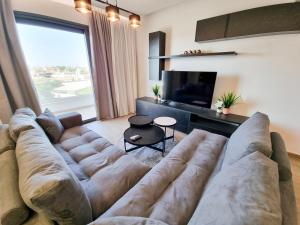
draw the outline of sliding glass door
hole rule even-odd
[[[64,113],[74,111],[81,113],[84,120],[90,119],[96,117],[95,102],[90,69],[88,37],[86,27],[82,27],[74,24],[65,24],[61,21],[53,21],[48,18],[43,18],[28,16],[24,16],[16,14],[17,28],[22,48],[25,55],[26,61],[36,89],[42,109],[48,108],[56,114]]]

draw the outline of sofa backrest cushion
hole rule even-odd
[[[278,178],[278,171],[277,164],[272,160],[268,158],[260,152],[254,152],[228,167],[222,170],[213,180],[201,199],[197,208],[189,224],[190,225],[224,224],[237,225],[263,224],[264,225],[281,225],[282,221],[280,202],[280,196]]]
[[[57,117],[48,109],[46,109],[43,113],[36,118],[36,119],[39,124],[44,130],[45,132],[48,136],[50,140],[54,143],[58,143],[64,131],[64,127],[63,126]]]
[[[47,217],[61,225],[77,225],[88,224],[92,219],[92,211],[89,201],[78,180],[67,165],[61,156],[52,145],[45,134],[36,129],[33,129],[22,132],[20,135],[17,142],[16,151],[17,160],[19,168],[19,183],[21,195],[28,206],[37,212],[44,213]]]
[[[21,108],[16,111],[10,120],[9,125],[9,130],[11,138],[16,142],[21,132],[32,129],[38,129],[42,130],[42,129],[36,121],[35,122],[36,116],[32,110],[28,108]]]
[[[287,181],[291,179],[292,177],[291,167],[287,151],[286,150],[285,144],[284,141],[279,133],[272,132],[271,134],[272,148],[273,152],[271,158],[272,159],[276,162],[278,163],[279,176],[279,180],[282,181]]]
[[[252,153],[256,151],[259,151],[264,154],[268,157],[270,157],[272,153],[271,142],[270,136],[269,127],[270,122],[268,116],[259,112],[258,112],[253,115],[240,126],[232,135],[228,141],[225,156],[222,167],[223,168],[232,164],[237,161],[243,157]]]
[[[16,110],[14,114],[19,114],[26,115],[33,118],[36,118],[36,116],[35,112],[31,109],[27,107],[23,108],[20,108]]]
[[[5,125],[0,125],[0,154],[8,150],[14,150],[15,148],[15,143],[11,138],[9,133],[9,129],[7,124],[3,124]]]
[[[161,221],[149,218],[139,217],[131,217],[123,216],[119,216],[117,217],[103,218],[99,218],[88,225],[169,225]]]
[[[13,150],[8,150],[1,154],[0,155],[0,225],[18,225],[22,224],[28,218],[30,210],[26,206],[21,196],[19,191],[18,178],[18,169],[16,160],[15,151]]]

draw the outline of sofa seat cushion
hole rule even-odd
[[[18,174],[18,168],[16,160],[15,151],[13,150],[8,150],[0,155],[0,225],[21,225],[28,218],[30,211],[25,204],[21,196],[19,191]]]
[[[43,130],[36,121],[36,116],[32,110],[28,108],[23,108],[16,110],[16,111],[10,120],[9,125],[9,130],[11,138],[16,142],[21,132],[32,129],[38,129],[42,131],[44,131]]]
[[[254,152],[223,170],[216,176],[204,193],[194,214],[188,225],[228,224],[233,225],[252,225],[256,224],[271,225],[281,225],[282,220],[281,216],[280,199],[280,195],[278,181],[278,169],[276,163],[259,152]]]
[[[137,217],[127,217],[122,216],[118,217],[102,218],[99,218],[88,225],[169,225],[160,221],[149,218]]]
[[[0,125],[0,154],[8,150],[12,150],[15,149],[15,143],[10,136],[9,132],[9,128],[7,124],[2,124],[4,125]]]
[[[238,128],[232,135],[228,141],[225,156],[223,163],[222,168],[229,166],[245,156],[250,154],[256,151],[259,151],[264,154],[268,157],[270,157],[272,153],[272,149],[271,140],[269,129],[270,122],[268,116],[262,113],[258,112],[253,115],[241,125]]]
[[[20,193],[26,204],[36,212],[44,214],[50,219],[55,221],[61,225],[78,225],[87,224],[92,221],[92,210],[88,199],[78,179],[72,172],[56,149],[54,148],[45,134],[36,129],[30,129],[32,130],[23,131],[20,135],[17,142],[16,153],[19,170],[19,181]]]
[[[134,216],[152,218],[169,224],[176,225],[186,224],[191,216],[199,200],[206,183],[216,163],[226,141],[225,137],[199,130],[193,130],[190,134],[185,137],[163,160],[151,169],[149,173],[144,176],[136,185],[101,216],[102,218],[120,216]]]
[[[93,131],[84,126],[78,126],[66,130],[60,140],[60,143],[55,145],[56,148],[60,153],[81,182],[88,196],[91,203],[94,218],[96,218],[110,207],[143,177],[150,169],[149,167],[130,156],[126,155],[124,151],[113,145]]]

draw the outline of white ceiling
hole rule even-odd
[[[138,14],[143,15],[151,14],[152,13],[160,10],[180,3],[190,1],[188,0],[118,0],[118,6]],[[58,2],[63,4],[72,5],[74,4],[74,0],[50,0],[53,1]],[[115,4],[115,0],[109,0],[109,3],[114,4]],[[93,4],[95,5],[95,0]]]

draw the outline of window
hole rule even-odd
[[[90,119],[96,117],[94,94],[91,79],[89,56],[88,32],[87,28],[81,25],[70,24],[68,22],[30,14],[15,13],[16,17],[18,33],[21,44],[30,73],[37,92],[42,109],[48,108],[56,114],[64,113],[74,111],[81,113],[84,120]]]

